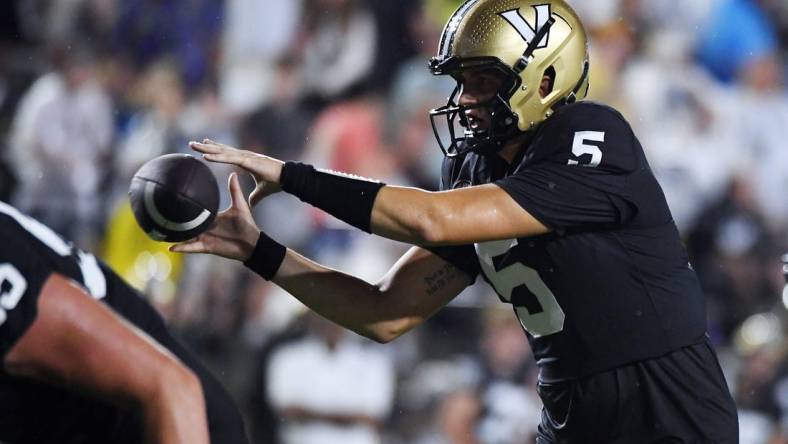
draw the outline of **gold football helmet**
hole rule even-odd
[[[430,60],[429,67],[434,75],[450,75],[457,80],[457,86],[445,106],[430,111],[432,126],[441,148],[450,157],[470,151],[489,153],[497,152],[512,137],[533,129],[552,114],[556,107],[585,97],[588,89],[588,58],[586,33],[577,15],[564,0],[467,0],[451,16],[442,33],[438,55]],[[463,70],[496,69],[505,74],[505,79],[497,94],[490,101],[472,106],[487,106],[492,122],[483,130],[471,130],[464,113],[470,107],[457,104],[462,85],[458,76]],[[541,80],[546,74],[553,79],[552,90],[543,98],[540,93]],[[439,118],[445,118],[451,140],[445,144],[436,123]]]

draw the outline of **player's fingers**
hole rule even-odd
[[[204,159],[211,162],[220,163],[230,164],[242,167],[243,159],[242,157],[235,155],[218,152],[216,153],[204,153],[203,156]]]
[[[210,144],[229,150],[237,150],[239,149],[230,146],[223,143],[217,142],[207,138],[203,140],[203,143]]]
[[[203,153],[203,158],[208,161],[212,162],[229,164],[237,166],[253,174],[253,176],[262,174],[267,158],[263,156],[245,150],[241,150],[225,146],[219,146],[213,143],[207,144],[195,142],[190,142],[190,146],[197,151]]]
[[[195,147],[201,147],[197,150],[203,152],[203,158],[209,161],[223,163],[233,164],[248,170],[253,169],[254,165],[253,156],[250,152],[242,150],[218,148],[212,145],[211,148],[201,148],[204,146],[199,144]]]
[[[189,147],[194,150],[203,153],[218,153],[222,151],[222,148],[213,144],[198,142],[194,141],[189,142]]]
[[[228,164],[236,166],[250,173],[255,178],[255,182],[259,182],[260,177],[264,174],[262,167],[258,162],[263,161],[247,152],[243,151],[237,151],[232,153],[203,154],[203,158],[208,161],[212,162]]]
[[[250,195],[248,199],[248,203],[250,207],[253,207],[264,197],[261,189],[257,188]]]
[[[240,185],[237,173],[230,173],[229,182],[229,188],[231,200],[231,207],[239,209],[243,209],[246,204],[246,199],[243,193],[243,191]]]
[[[210,149],[216,150],[224,152],[243,151],[239,149],[219,142],[214,141],[210,139],[205,139],[199,144],[206,146]]]
[[[208,252],[206,247],[203,241],[198,238],[196,239],[172,245],[169,247],[169,251],[173,252],[182,253],[204,253]]]
[[[250,207],[254,207],[258,203],[270,194],[271,194],[268,189],[266,182],[260,182],[253,192],[249,195],[249,203]]]

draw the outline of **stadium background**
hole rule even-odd
[[[106,259],[119,273],[145,292],[183,340],[193,347],[225,383],[244,412],[255,442],[275,442],[276,431],[287,428],[285,400],[297,400],[316,415],[346,414],[343,425],[335,419],[316,442],[331,443],[331,427],[351,430],[358,423],[383,425],[354,442],[419,443],[521,443],[535,428],[539,407],[534,388],[535,371],[524,336],[509,309],[486,286],[473,286],[425,325],[385,347],[341,334],[308,317],[294,300],[232,262],[208,257],[171,256],[165,246],[148,241],[133,222],[125,195],[131,175],[145,161],[161,154],[187,151],[187,140],[208,138],[286,159],[295,159],[396,183],[435,189],[442,155],[434,142],[425,111],[443,103],[453,85],[428,73],[425,62],[435,51],[442,24],[459,2],[455,0],[8,0],[0,3],[0,196]],[[788,98],[785,81],[788,70],[788,3],[781,0],[569,0],[583,18],[591,38],[591,98],[617,106],[632,123],[662,184],[707,295],[710,332],[740,410],[742,444],[788,442],[788,365],[785,334],[788,299],[780,257],[788,248]],[[287,196],[277,194],[254,209],[259,224],[281,242],[320,261],[374,281],[407,247],[361,234]],[[362,366],[333,366],[331,352],[296,374],[272,376],[270,358],[307,337],[329,338],[348,344]],[[290,442],[307,442],[308,430],[285,432]],[[227,205],[226,168],[214,166]],[[373,362],[379,378],[365,379],[363,362]]]

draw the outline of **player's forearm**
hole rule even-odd
[[[209,442],[203,392],[198,378],[192,373],[184,369],[174,368],[165,372],[166,376],[158,378],[154,392],[144,399],[140,399],[141,407],[145,428],[146,442],[158,444],[205,443]]]
[[[380,287],[350,275],[325,267],[310,260],[289,249],[273,280],[278,285],[315,312],[335,323],[377,342],[387,342],[397,337],[409,328],[408,319],[398,316],[398,310],[392,302],[393,297],[385,292]]]
[[[36,379],[100,397],[105,400],[140,412],[145,420],[147,437],[154,442],[208,443],[207,424],[201,386],[195,376],[173,355],[144,333],[92,298],[79,286],[63,276],[55,273],[48,278],[39,295],[37,317],[25,334],[7,354],[4,363],[7,371],[12,375]],[[181,436],[185,439],[173,440]]]

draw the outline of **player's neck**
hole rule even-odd
[[[525,149],[524,143],[523,143],[525,139],[524,135],[514,138],[505,144],[503,148],[498,152],[498,155],[509,164],[511,164],[523,148]]]

